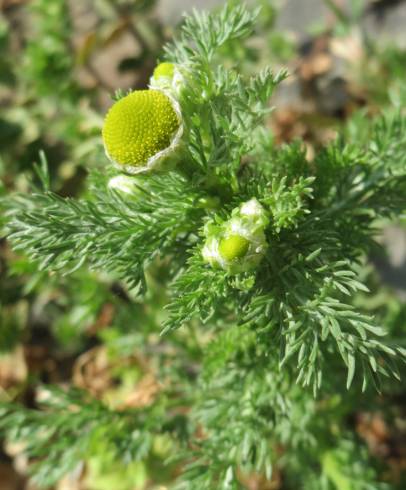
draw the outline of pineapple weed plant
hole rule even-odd
[[[258,12],[227,5],[217,14],[195,13],[186,19],[179,38],[165,49],[165,60],[155,71],[148,90],[117,94],[103,126],[103,142],[110,164],[90,172],[90,191],[81,199],[63,198],[50,191],[46,162],[36,167],[43,189],[2,199],[7,213],[6,232],[15,249],[35,260],[40,270],[69,274],[85,266],[108,273],[125,284],[135,303],[133,314],[121,319],[128,327],[116,341],[123,350],[141,349],[152,361],[160,387],[153,400],[140,408],[117,408],[78,390],[47,386],[37,403],[41,410],[10,402],[1,404],[0,430],[9,442],[21,442],[32,463],[33,479],[45,487],[53,484],[99,453],[103,465],[120,464],[131,489],[139,461],[150,465],[157,481],[172,481],[170,489],[243,489],[248,474],[257,473],[270,480],[274,471],[283,471],[283,488],[334,489],[341,490],[391,488],[347,421],[355,408],[370,408],[381,394],[397,393],[406,351],[390,333],[381,320],[354,306],[356,298],[368,291],[365,283],[365,256],[378,245],[373,241],[386,219],[399,217],[406,208],[406,119],[399,113],[379,117],[371,126],[367,138],[339,138],[321,150],[310,163],[300,142],[276,148],[266,124],[271,94],[287,74],[266,69],[248,79],[219,62],[223,50],[244,41],[252,32]],[[142,303],[155,307],[165,303],[165,309],[146,315]],[[154,466],[153,454],[164,454],[165,465]],[[161,323],[161,337],[156,336],[156,324]],[[128,336],[136,328],[136,337]]]

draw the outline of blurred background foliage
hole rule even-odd
[[[165,42],[176,32],[182,9],[191,7],[194,2],[99,0],[1,0],[0,11],[0,195],[5,200],[10,191],[27,191],[29,182],[36,180],[34,164],[46,160],[51,171],[51,187],[62,196],[77,196],[87,191],[84,183],[88,168],[103,170],[105,161],[100,134],[103,115],[116,88],[145,88]],[[82,388],[114,408],[148,406],[161,388],[155,372],[170,376],[169,364],[185,362],[192,373],[200,354],[201,339],[189,339],[187,352],[176,350],[176,337],[186,335],[178,331],[168,344],[158,336],[164,300],[162,269],[158,263],[149,271],[149,291],[146,303],[138,304],[114,277],[82,270],[63,278],[49,275],[11,251],[5,239],[0,240],[0,400],[20,400],[28,406],[35,406],[41,384],[54,383]],[[255,37],[246,47],[227,45],[223,53],[224,65],[237,65],[242,73],[256,72],[264,65],[287,66],[291,74],[271,102],[276,107],[270,123],[275,145],[299,139],[304,142],[310,163],[320,145],[336,137],[339,130],[355,141],[367,139],[369,119],[382,112],[406,107],[406,32],[402,23],[406,16],[406,4],[400,1],[281,1],[258,0],[262,10]],[[99,490],[164,489],[176,473],[176,467],[162,467],[172,442],[157,436],[144,462],[121,467],[100,440],[94,454],[70,480],[62,479],[57,490]],[[406,235],[400,218],[398,226],[387,228],[381,239],[383,247],[372,254],[366,272],[372,293],[356,299],[365,308],[384,315],[396,338],[404,338],[406,329]],[[405,391],[400,384],[398,396],[380,400],[373,408],[354,412],[348,426],[364,440],[371,454],[384,463],[385,479],[395,488],[405,488],[406,450]],[[0,453],[0,490],[35,489],[26,479],[29,465],[20,448],[4,443]],[[284,489],[278,471],[269,483],[254,474],[244,481],[248,489]],[[158,357],[149,354],[158,351],[165,353]]]

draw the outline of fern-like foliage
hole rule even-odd
[[[364,388],[370,379],[379,384],[379,374],[399,376],[392,360],[397,356],[404,358],[404,349],[384,343],[385,330],[370,317],[353,309],[350,297],[367,287],[358,280],[359,262],[370,248],[378,219],[400,215],[405,209],[406,176],[404,154],[406,146],[404,117],[397,115],[379,121],[371,131],[373,144],[363,150],[338,142],[325,150],[317,157],[315,175],[308,177],[292,174],[290,182],[285,174],[279,175],[278,159],[271,159],[265,169],[260,168],[256,196],[270,211],[272,222],[268,231],[270,247],[266,259],[255,277],[229,277],[222,271],[208,270],[200,257],[199,247],[189,262],[189,269],[174,282],[175,298],[168,308],[171,314],[166,324],[166,329],[177,328],[194,316],[203,321],[213,317],[217,304],[221,315],[224,306],[235,312],[235,321],[249,324],[262,340],[267,331],[270,354],[280,357],[280,366],[296,362],[298,381],[317,390],[321,384],[325,363],[332,348],[341,356],[348,369],[347,385],[351,385],[358,362]],[[285,159],[296,158],[298,154],[282,151]],[[255,180],[255,169],[250,169],[246,178]],[[264,179],[262,172],[270,174],[269,180]]]
[[[129,410],[120,412],[112,411],[99,401],[92,399],[85,393],[78,390],[63,391],[57,387],[42,393],[42,410],[21,410],[12,404],[3,404],[0,410],[0,433],[7,432],[9,442],[24,443],[26,453],[33,461],[31,468],[35,480],[39,485],[46,487],[58,481],[66,474],[78,469],[85,459],[90,457],[98,446],[102,446],[105,456],[127,463],[145,459],[151,451],[154,433],[162,430],[162,420],[158,413]]]
[[[167,58],[183,67],[186,83],[180,98],[185,135],[179,163],[174,170],[137,180],[137,190],[130,196],[106,190],[106,176],[94,175],[92,192],[82,200],[63,199],[49,190],[14,197],[3,202],[8,214],[7,234],[15,248],[38,262],[40,269],[68,272],[84,265],[112,273],[141,294],[147,290],[144,273],[158,258],[168,266],[167,305],[162,330],[167,343],[176,338],[178,346],[189,335],[201,334],[201,345],[192,352],[203,362],[197,367],[198,378],[180,375],[185,366],[174,363],[171,374],[183,385],[180,390],[192,408],[186,438],[177,441],[186,451],[178,456],[187,464],[178,488],[205,490],[242,488],[242,473],[252,471],[262,472],[269,478],[281,444],[287,448],[286,466],[295,472],[298,464],[321,467],[316,485],[312,474],[302,476],[303,489],[330,488],[329,483],[355,489],[375,488],[373,471],[363,475],[349,464],[347,475],[340,468],[342,448],[328,421],[330,410],[342,401],[334,398],[344,385],[350,390],[347,396],[353,403],[362,387],[367,400],[374,396],[368,388],[371,382],[379,388],[382,378],[399,377],[397,362],[406,359],[406,350],[385,339],[385,324],[354,307],[354,296],[367,290],[360,273],[382,219],[397,218],[406,208],[406,117],[399,114],[382,117],[372,126],[368,145],[340,139],[321,150],[310,165],[300,144],[274,147],[264,121],[269,111],[269,96],[286,75],[267,68],[252,78],[245,77],[235,68],[220,65],[222,47],[247,37],[253,30],[257,12],[248,12],[243,6],[226,6],[218,14],[196,13],[187,18],[179,38],[165,50]],[[269,247],[257,270],[235,274],[209,266],[202,257],[205,224],[225,222],[233,209],[255,196],[270,217],[265,233]],[[106,412],[98,406],[65,417],[60,412],[54,419],[8,406],[4,426],[18,427],[21,436],[26,426],[33,443],[27,450],[39,460],[38,472],[41,483],[57,479],[43,461],[46,441],[56,446],[63,436],[73,443],[64,471],[71,470],[96,429],[93,418],[102,420],[107,433],[124,416]],[[138,457],[131,439],[120,424],[119,446],[129,458]],[[355,454],[359,443],[350,439],[344,452]],[[52,463],[61,457],[57,449],[50,458]],[[316,403],[315,394],[323,398],[325,405]],[[170,408],[162,399],[161,413]]]

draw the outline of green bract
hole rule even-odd
[[[117,175],[113,177],[108,181],[108,186],[109,188],[124,194],[132,194],[136,191],[136,187],[134,177],[129,176],[125,175]]]
[[[267,243],[264,231],[269,221],[266,211],[257,200],[254,198],[249,201],[244,203],[233,211],[230,219],[221,225],[207,224],[205,228],[206,240],[202,253],[204,260],[213,266],[217,266],[222,268],[233,274],[249,271],[255,269],[261,261],[267,248]]]

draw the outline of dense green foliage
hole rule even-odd
[[[45,160],[36,170],[41,185],[2,201],[7,214],[6,233],[15,250],[29,256],[40,270],[74,275],[82,284],[92,280],[84,269],[106,273],[126,286],[126,302],[116,299],[103,287],[96,293],[114,303],[120,312],[116,327],[100,335],[114,358],[130,355],[136,345],[150,358],[161,389],[150,404],[133,409],[113,407],[81,391],[45,387],[37,404],[44,410],[25,408],[12,401],[1,406],[0,429],[11,441],[24,442],[37,483],[51,485],[97,454],[109,464],[128,464],[141,461],[153,469],[159,464],[163,482],[172,480],[177,469],[182,469],[170,488],[206,490],[243,488],[244,476],[256,471],[270,480],[275,469],[284,471],[284,488],[359,490],[388,488],[365,447],[345,423],[354,411],[363,409],[396,392],[406,356],[406,351],[383,311],[370,312],[363,298],[376,294],[365,265],[367,255],[378,247],[375,237],[387,219],[397,219],[406,210],[406,117],[400,111],[390,110],[359,131],[357,126],[321,149],[310,164],[300,141],[278,147],[266,125],[271,95],[288,74],[267,68],[250,77],[220,63],[231,43],[242,43],[253,31],[258,13],[239,6],[226,6],[217,14],[196,13],[186,19],[178,39],[166,49],[166,58],[182,66],[186,75],[180,99],[185,134],[176,168],[135,178],[136,188],[131,195],[106,188],[113,170],[91,170],[89,191],[83,198],[64,198],[50,190],[50,181]],[[271,217],[265,233],[269,247],[256,271],[237,274],[209,266],[202,257],[205,224],[225,222],[236,207],[255,196]]]

